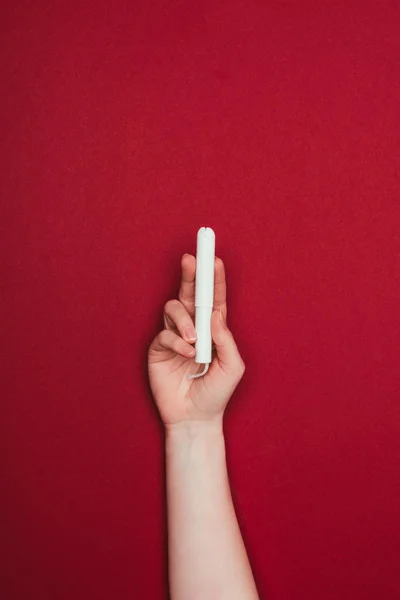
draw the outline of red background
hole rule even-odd
[[[163,431],[153,404],[147,378],[147,348],[161,328],[163,305],[179,293],[181,255],[194,252],[198,227],[211,225],[216,233],[216,253],[224,260],[227,272],[229,323],[248,369],[227,410],[225,422],[229,468],[235,504],[261,597],[268,600],[399,599],[400,403],[400,237],[400,7],[397,1],[374,2],[148,1],[138,2],[4,2],[1,10],[2,213],[1,223],[3,300],[2,343],[3,400],[2,599],[78,600],[120,598],[167,599]]]

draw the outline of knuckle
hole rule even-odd
[[[167,330],[163,330],[158,334],[159,342],[161,345],[165,345],[167,344],[170,337],[170,332]]]
[[[181,338],[175,333],[169,330],[164,330],[159,333],[159,343],[163,346],[167,348],[170,348],[176,351],[179,347]]]
[[[169,312],[174,309],[178,301],[175,299],[171,299],[167,301],[164,307],[165,312]]]
[[[183,304],[184,304],[184,297],[182,291],[179,291],[178,298],[179,298],[179,302]]]
[[[178,299],[175,301],[178,302],[185,307],[187,307],[186,306],[188,302],[184,295],[182,291],[180,290],[178,295]]]

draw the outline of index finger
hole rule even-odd
[[[195,287],[196,265],[196,259],[193,255],[185,254],[182,258],[181,264],[182,268],[182,275],[179,295],[179,299],[192,317],[195,315]],[[213,305],[214,309],[221,309],[226,317],[227,316],[226,293],[226,279],[224,263],[221,258],[215,256],[214,269],[214,298]]]

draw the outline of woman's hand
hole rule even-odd
[[[220,258],[215,257],[214,290],[214,308],[211,319],[211,333],[213,341],[213,359],[205,376],[189,380],[188,374],[201,372],[205,366],[194,362],[194,339],[190,339],[187,328],[194,327],[195,311],[195,287],[196,259],[193,255],[185,254],[182,258],[182,279],[178,299],[168,301],[164,308],[164,320],[165,328],[151,342],[148,352],[148,370],[151,389],[162,419],[167,428],[172,428],[222,419],[224,409],[245,371],[245,367],[232,334],[226,325],[227,306],[226,301],[226,284],[224,263]],[[220,317],[221,310],[225,323]],[[188,355],[193,350],[193,356]]]

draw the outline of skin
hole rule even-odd
[[[222,259],[215,257],[214,290],[214,308],[211,319],[211,331],[213,342],[213,359],[208,371],[202,378],[187,380],[187,374],[203,371],[203,365],[197,365],[189,354],[195,340],[188,337],[187,328],[194,327],[195,311],[195,285],[196,257],[187,253],[182,258],[182,276],[178,299],[169,300],[164,307],[164,328],[152,341],[148,350],[148,371],[151,390],[165,427],[167,484],[169,579],[171,600],[259,600],[253,576],[234,510],[227,473],[223,424],[224,410],[246,369],[233,336],[226,323],[227,312],[225,267]],[[220,320],[220,310],[224,318]]]

